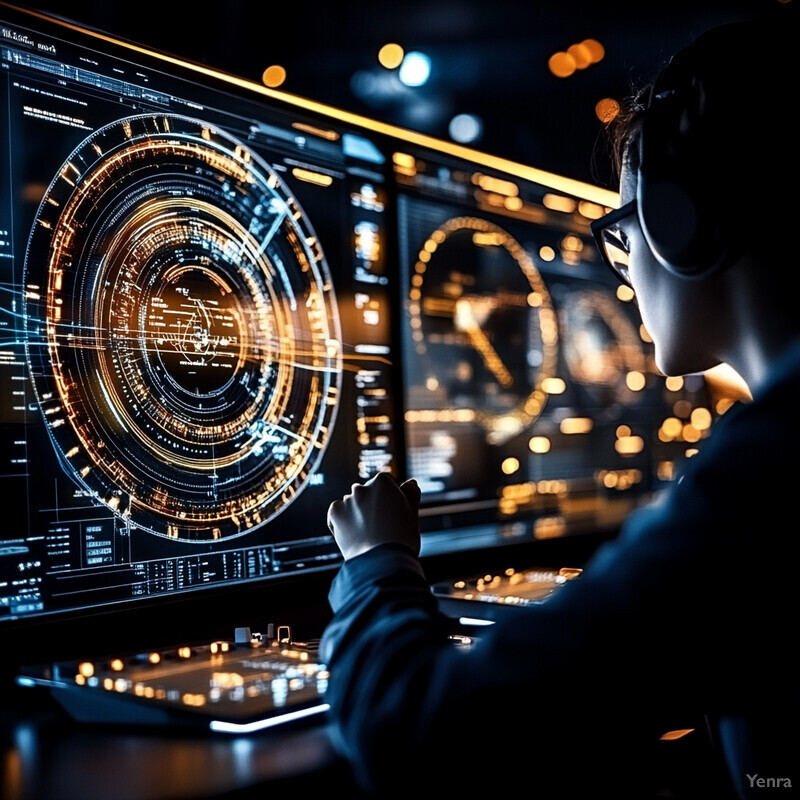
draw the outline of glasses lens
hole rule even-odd
[[[602,241],[603,249],[607,262],[618,275],[625,283],[630,284],[629,271],[629,245],[627,237],[622,230],[616,227],[610,227],[602,230]]]

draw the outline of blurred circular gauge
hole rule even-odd
[[[517,240],[502,228],[483,219],[468,216],[452,218],[431,232],[420,248],[411,277],[408,305],[413,345],[425,369],[423,403],[429,403],[432,409],[460,409],[462,421],[476,421],[485,429],[487,441],[495,445],[517,435],[540,415],[547,399],[542,383],[554,372],[558,342],[557,326],[548,291],[529,255]]]
[[[637,383],[630,378],[634,375],[644,378],[646,362],[642,341],[633,322],[627,317],[618,300],[608,292],[601,289],[582,289],[567,294],[559,311],[559,324],[564,333],[561,340],[563,353],[567,368],[573,379],[582,384],[598,404],[604,407],[632,401]]]

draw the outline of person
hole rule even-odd
[[[329,505],[328,522],[344,558],[329,590],[330,615],[319,650],[330,671],[327,696],[334,745],[348,761],[364,796],[397,797],[498,793],[546,798],[650,797],[735,798],[791,796],[800,784],[798,749],[798,661],[794,623],[798,606],[793,567],[800,452],[800,324],[791,278],[796,262],[794,178],[799,172],[795,135],[797,5],[787,4],[748,22],[729,23],[707,30],[673,57],[648,88],[633,94],[607,132],[620,189],[620,207],[592,224],[604,259],[635,292],[642,321],[653,341],[656,364],[665,375],[686,375],[728,363],[746,381],[751,395],[718,418],[710,435],[658,500],[629,514],[617,535],[594,551],[580,574],[541,604],[513,610],[465,645],[456,636],[456,622],[440,612],[419,557],[419,486],[382,472]],[[692,728],[700,743],[685,762],[665,756],[664,732]]]

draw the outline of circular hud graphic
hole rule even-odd
[[[558,339],[557,321],[545,283],[523,246],[500,227],[476,217],[454,217],[432,232],[422,247],[411,278],[408,306],[415,350],[425,367],[424,383],[441,407],[473,410],[491,443],[500,443],[517,434],[539,417],[548,398],[542,385],[555,369]]]
[[[243,143],[199,121],[179,116],[141,116],[122,119],[95,132],[73,152],[49,187],[33,225],[26,261],[28,353],[36,393],[55,446],[69,472],[94,496],[136,527],[176,539],[199,541],[235,536],[271,520],[303,489],[326,447],[334,416],[341,372],[340,327],[327,264],[309,221],[278,175]]]
[[[584,388],[599,407],[616,413],[616,406],[635,402],[635,393],[627,386],[626,379],[630,372],[646,372],[646,358],[642,348],[642,341],[635,326],[621,310],[619,301],[608,291],[599,289],[571,292],[560,312],[560,325],[568,334],[563,338],[565,360],[570,373]]]

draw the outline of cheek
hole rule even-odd
[[[659,266],[652,256],[646,244],[640,236],[630,240],[629,267],[630,279],[637,297],[640,310],[643,304],[647,305],[655,289],[656,270]]]
[[[645,242],[640,239],[636,242],[631,242],[631,247],[629,267],[632,285],[636,294],[638,307],[642,321],[649,334],[655,339],[660,338],[664,330],[664,326],[672,316],[674,309],[671,308],[671,294],[668,290],[670,276],[662,266],[655,260]]]

